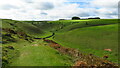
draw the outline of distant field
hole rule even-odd
[[[72,30],[79,28],[90,27],[94,26],[105,25],[114,24],[118,23],[118,20],[116,19],[99,19],[101,20],[97,19],[96,20],[92,19],[88,20],[90,19],[86,20],[69,20],[64,22],[72,22],[71,25],[69,25],[59,31],[60,32],[64,32]]]

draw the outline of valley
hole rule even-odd
[[[2,63],[4,67],[7,66],[79,66],[83,65],[88,66],[113,66],[113,67],[118,65],[118,20],[116,19],[96,19],[76,20],[69,20],[49,21],[21,21],[5,19],[1,19],[0,22],[2,25],[2,51],[2,58],[3,62]],[[107,51],[104,49],[109,49],[112,51]]]

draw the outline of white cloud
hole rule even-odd
[[[109,10],[106,8],[100,8],[102,9],[98,9],[97,12],[102,15],[117,15],[117,9],[115,8],[113,9],[109,9]]]
[[[110,8],[117,8],[118,6],[118,4],[119,0],[94,0],[90,2],[92,3],[91,4],[95,7],[99,7]]]
[[[33,3],[35,1],[33,0],[21,0],[27,3]]]
[[[102,1],[98,0],[8,0],[10,1],[6,0],[4,0],[0,2],[0,18],[9,18],[23,20],[50,20],[62,18],[71,18],[73,16],[87,17],[92,16],[99,16],[103,18],[117,18],[117,4],[118,0],[106,0]],[[85,4],[83,8],[82,4],[73,3],[69,3],[70,2],[87,2],[87,3],[89,2],[90,4]],[[68,2],[68,3],[67,5],[66,2]]]
[[[95,13],[96,17],[97,15],[100,16],[102,18],[117,18],[118,14],[118,4],[119,0],[95,0],[91,1],[91,7],[92,7],[96,8]]]
[[[5,5],[3,5],[2,4],[1,9],[6,10],[15,9],[19,9],[19,7],[13,5],[7,4]]]
[[[53,9],[54,8],[54,4],[51,2],[41,2],[39,3],[38,3],[35,5],[36,9],[46,10]]]

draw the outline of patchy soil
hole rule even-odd
[[[86,67],[84,68],[88,67],[87,68],[89,67],[90,68],[102,68],[100,67],[105,68],[119,68],[118,65],[115,64],[105,59],[108,59],[106,58],[102,58],[95,56],[92,54],[86,55],[79,51],[75,49],[71,48],[67,48],[62,46],[51,40],[43,39],[43,40],[49,44],[49,46],[59,51],[60,53],[68,55],[74,58],[73,61],[74,63],[73,68],[76,68],[76,66],[80,66],[82,68]]]
[[[31,46],[38,46],[38,44],[34,44]]]

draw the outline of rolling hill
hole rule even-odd
[[[2,58],[3,62],[3,66],[29,66],[27,65],[34,66],[70,66],[74,65],[75,61],[76,58],[74,58],[68,55],[60,53],[59,51],[55,49],[50,47],[50,43],[45,41],[47,38],[47,41],[51,40],[57,43],[58,44],[62,46],[67,49],[68,48],[72,48],[81,52],[85,55],[92,54],[100,58],[105,59],[102,57],[107,56],[108,56],[108,58],[104,60],[108,60],[111,62],[118,64],[118,20],[116,19],[97,19],[75,20],[71,20],[51,21],[21,21],[5,19],[1,19],[0,22],[2,25],[2,35],[3,39],[2,40],[3,46],[2,44],[3,50],[3,56]],[[109,49],[113,50],[111,52],[103,50],[105,49]]]

